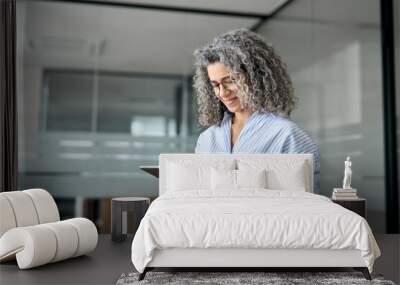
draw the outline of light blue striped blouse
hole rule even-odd
[[[231,123],[232,115],[226,112],[220,126],[215,125],[210,127],[201,133],[198,139],[195,151],[197,153],[240,153],[244,154],[259,153],[310,153],[314,155],[314,193],[319,193],[320,169],[320,157],[318,147],[306,133],[292,121],[265,111],[259,111],[252,114],[241,131],[232,149],[231,146]]]

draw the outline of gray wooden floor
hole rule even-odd
[[[133,272],[134,268],[131,262],[130,255],[130,249],[132,237],[125,242],[117,243],[111,241],[110,235],[100,235],[99,239],[99,243],[95,251],[88,255],[28,270],[19,270],[15,262],[4,263],[0,265],[0,285],[13,284],[115,284],[121,274],[125,272]],[[376,261],[374,271],[383,274],[386,278],[400,284],[400,235],[382,235],[376,234],[376,238],[382,252],[382,256]]]

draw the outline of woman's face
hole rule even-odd
[[[239,98],[237,97],[238,87],[230,76],[230,72],[223,64],[219,62],[215,62],[207,66],[208,75],[211,83],[213,87],[215,94],[227,108],[231,112],[235,113],[236,112],[242,111]]]

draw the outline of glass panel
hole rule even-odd
[[[124,8],[106,5],[43,1],[18,1],[17,2],[18,54],[19,160],[20,188],[46,188],[56,199],[62,217],[85,216],[92,218],[103,232],[109,231],[110,198],[118,196],[133,196],[156,197],[158,180],[139,169],[140,165],[158,165],[158,154],[163,153],[193,152],[195,143],[201,129],[197,123],[191,81],[193,74],[193,49],[205,44],[217,34],[235,28],[252,26],[258,19],[130,8]]]
[[[69,72],[45,71],[44,75],[42,95],[43,101],[42,106],[43,110],[43,114],[46,114],[44,129],[50,131],[82,131],[91,132],[93,84],[93,76],[89,74],[84,74]]]
[[[308,0],[306,1],[295,1],[274,18],[261,27],[260,31],[277,50],[286,62],[294,84],[295,93],[299,99],[298,107],[292,115],[292,119],[307,131],[319,145],[321,154],[321,193],[330,197],[334,187],[342,187],[345,156],[351,156],[353,161],[353,176],[352,187],[357,188],[360,196],[368,200],[368,220],[375,232],[385,232],[385,199],[383,137],[381,49],[379,11],[379,0],[362,1],[354,0]]]
[[[153,136],[167,136],[167,120],[175,121],[183,114],[180,114],[179,101],[182,83],[180,78],[159,78],[150,75],[140,76],[134,74],[129,76],[113,75],[103,75],[99,76],[99,91],[98,124],[97,128],[98,132],[115,132],[130,133],[135,136]]]
[[[195,142],[201,129],[197,123],[196,101],[193,95],[191,79],[193,72],[193,50],[209,41],[217,34],[236,28],[253,26],[259,19],[160,11],[63,2],[17,1],[17,41],[20,187],[25,188],[44,187],[55,197],[63,217],[90,216],[104,232],[109,230],[109,198],[119,196],[135,196],[156,197],[158,180],[139,170],[139,166],[158,164],[158,154],[165,152],[193,152]],[[375,231],[384,232],[385,208],[383,158],[382,96],[379,11],[379,0],[306,0],[293,2],[258,29],[277,50],[288,64],[300,102],[291,119],[308,131],[321,148],[321,193],[330,196],[333,187],[340,187],[343,179],[343,161],[348,154],[353,158],[353,186],[359,190],[359,195],[368,199],[368,220]]]

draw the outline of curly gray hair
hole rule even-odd
[[[246,29],[236,29],[218,36],[209,44],[202,48],[198,49],[194,52],[195,62],[194,88],[197,96],[197,101],[199,109],[199,124],[207,127],[215,124],[220,125],[223,118],[223,114],[227,110],[225,106],[215,95],[212,86],[208,77],[207,66],[216,62],[220,62],[230,70],[231,76],[235,81],[238,86],[238,97],[242,107],[255,111],[263,109],[272,113],[289,116],[297,100],[293,93],[292,83],[287,71],[285,63],[281,60],[280,56],[276,54],[272,46],[266,43],[260,36],[253,32]]]

